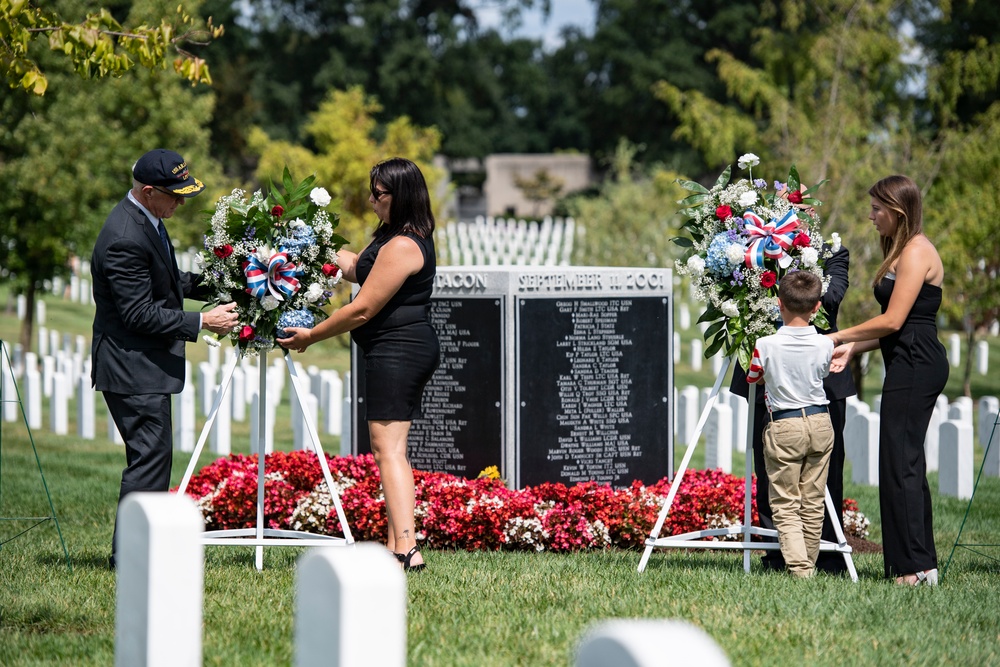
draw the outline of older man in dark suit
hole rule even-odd
[[[184,297],[200,299],[208,296],[200,286],[201,276],[179,271],[164,223],[185,200],[202,192],[204,184],[190,175],[186,161],[175,151],[156,149],[145,154],[133,165],[133,187],[109,215],[96,241],[91,263],[95,309],[92,348],[92,378],[95,388],[103,393],[110,412],[125,442],[127,465],[122,474],[119,501],[134,491],[168,491],[172,461],[171,394],[181,392],[185,379],[185,341],[194,341],[201,329],[221,334],[232,330],[238,322],[234,303],[222,305],[203,313],[183,311]],[[115,533],[109,565],[114,569],[117,538]]]
[[[857,393],[849,368],[837,373],[830,373],[824,381],[835,438],[829,465],[827,486],[837,513],[837,520],[842,522],[843,488],[843,476],[845,449],[843,432],[846,418],[846,398]],[[756,391],[755,422],[752,426],[754,467],[757,480],[756,502],[761,528],[775,529],[769,499],[769,483],[763,456],[763,431],[768,419],[763,388],[759,386]],[[849,286],[849,251],[842,247],[825,261],[824,272],[830,279],[826,293],[822,296],[822,305],[827,314],[831,328],[820,333],[836,332],[839,307]],[[830,552],[821,552],[817,561],[817,569],[832,573],[842,573],[847,569],[842,555]],[[747,399],[749,392],[745,371],[738,363],[734,368],[730,390]],[[762,562],[766,569],[784,570],[785,564],[779,550],[765,552]],[[823,540],[837,542],[830,516],[826,513],[821,536]]]

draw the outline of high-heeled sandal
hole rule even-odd
[[[396,557],[402,564],[404,571],[408,571],[417,572],[425,569],[425,563],[416,564],[411,566],[411,562],[415,554],[420,553],[419,548],[415,546],[406,553],[407,554],[396,553]]]
[[[938,586],[938,570],[935,568],[933,569],[916,573],[918,581],[917,585]]]

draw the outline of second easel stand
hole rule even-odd
[[[286,350],[284,357],[292,382],[292,393],[299,404],[304,423],[310,438],[343,531],[343,537],[322,535],[300,531],[264,528],[265,468],[265,447],[267,416],[267,351],[261,351],[259,358],[258,442],[250,444],[258,452],[258,466],[256,516],[256,526],[252,528],[217,530],[204,532],[202,542],[206,545],[235,545],[256,547],[255,564],[258,571],[263,570],[263,546],[347,546],[354,543],[318,434],[316,426],[309,417],[310,411],[306,408],[304,400],[305,390],[294,364]],[[223,400],[227,395],[235,369],[243,355],[236,354],[225,371],[214,402],[177,493],[182,495],[186,489],[219,411]]]
[[[737,524],[724,528],[695,531],[673,536],[660,537],[663,526],[711,410],[715,403],[723,380],[732,362],[732,357],[727,357],[724,362],[700,417],[656,522],[645,544],[644,552],[638,567],[638,572],[643,572],[654,548],[678,548],[743,550],[744,571],[750,573],[750,552],[757,550],[778,550],[777,531],[752,525],[753,428],[756,399],[756,385],[750,384],[748,399],[748,420],[745,475],[744,519],[742,524]],[[820,551],[842,553],[852,581],[857,582],[858,578],[852,557],[852,549],[846,540],[828,489],[825,490],[825,504],[836,534],[837,542],[821,541]],[[711,541],[717,538],[723,538],[734,535],[742,535],[742,541]],[[750,540],[754,536],[773,538],[774,541],[760,542]]]

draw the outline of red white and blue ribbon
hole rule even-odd
[[[296,277],[301,274],[301,270],[293,263],[288,260],[287,253],[280,251],[271,255],[266,265],[255,255],[249,255],[248,264],[244,270],[248,286],[247,291],[256,298],[261,299],[269,293],[280,302],[290,298],[299,290],[300,284]]]
[[[745,266],[763,268],[765,259],[775,260],[781,268],[786,268],[791,264],[792,258],[787,254],[787,250],[791,248],[798,233],[799,219],[792,209],[779,219],[773,219],[766,223],[752,211],[748,210],[743,215],[745,231],[750,235],[751,241],[745,252]]]

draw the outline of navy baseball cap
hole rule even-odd
[[[181,155],[173,151],[165,149],[154,149],[141,156],[133,167],[132,173],[135,180],[145,185],[157,186],[169,190],[175,194],[188,198],[199,194],[205,187],[201,181],[190,175],[186,161]]]

